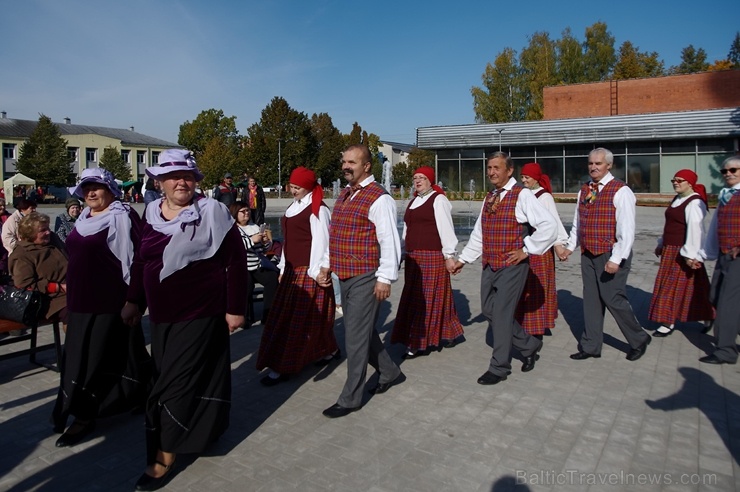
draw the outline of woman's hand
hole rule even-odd
[[[135,303],[130,302],[126,302],[121,312],[121,317],[124,323],[132,327],[137,325],[141,320],[141,313],[138,307]]]
[[[245,316],[241,315],[234,315],[228,313],[224,316],[231,334],[239,328],[243,328],[245,323]]]
[[[259,233],[250,237],[251,241],[254,243],[262,243],[264,238],[263,236],[264,235]]]

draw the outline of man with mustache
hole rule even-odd
[[[390,296],[392,282],[397,280],[401,250],[397,224],[397,213],[395,201],[375,180],[371,172],[372,161],[369,149],[364,145],[349,146],[342,154],[342,172],[349,185],[337,200],[333,210],[329,246],[330,267],[336,274],[340,281],[345,332],[345,347],[347,354],[347,381],[336,403],[322,412],[328,418],[342,417],[360,409],[361,405],[368,363],[374,367],[379,374],[378,384],[369,390],[373,394],[384,393],[392,386],[403,381],[403,374],[387,353],[375,327],[381,302]],[[328,287],[331,283],[331,270],[323,267],[318,277],[319,283]]]

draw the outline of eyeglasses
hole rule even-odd
[[[681,184],[687,181],[686,180],[680,179],[673,178],[675,179],[671,179],[670,182],[676,184]]]
[[[244,214],[246,215],[250,213],[250,210],[248,209],[243,209],[238,211],[239,214]]]
[[[732,174],[736,173],[737,172],[739,168],[734,168],[724,168],[720,170],[721,174],[724,175],[728,173],[728,172]]]

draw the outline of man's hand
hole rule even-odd
[[[225,317],[228,327],[230,334],[237,330],[236,329],[244,327],[245,321],[245,317],[242,315],[235,315],[227,313]]]
[[[126,302],[121,312],[121,317],[124,323],[129,326],[136,326],[141,320],[141,313],[138,307],[135,303],[130,302]]]
[[[454,260],[454,264],[450,265],[450,263],[446,263],[446,266],[449,273],[453,275],[456,275],[461,271],[465,264],[459,260]]]
[[[609,260],[605,266],[605,271],[610,274],[616,274],[619,269],[619,264],[615,263]]]
[[[391,285],[376,280],[374,291],[375,296],[379,301],[383,301],[389,297],[391,292]]]
[[[330,286],[332,281],[331,278],[331,270],[325,267],[321,267],[318,275],[316,280],[318,284],[322,287],[326,288]]]
[[[556,257],[560,258],[565,252],[565,247],[559,244],[555,244],[553,247]]]
[[[516,249],[506,253],[507,257],[506,261],[506,265],[510,266],[518,264],[528,257],[528,253],[527,253],[522,249]]]
[[[568,258],[572,253],[572,251],[564,248],[561,254],[558,254],[559,259],[564,262],[568,260]]]
[[[734,246],[729,252],[733,259],[737,258],[737,257],[740,253],[740,246]]]

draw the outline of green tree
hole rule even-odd
[[[19,156],[16,166],[17,171],[37,181],[37,184],[44,185],[61,186],[70,185],[75,182],[71,167],[72,161],[69,157],[67,150],[67,141],[62,138],[59,128],[46,116],[41,113],[38,123],[28,139],[19,149]]]
[[[213,136],[207,143],[200,156],[197,160],[198,167],[204,175],[202,187],[205,189],[209,189],[220,183],[225,173],[229,172],[236,176],[240,176],[244,171],[240,163],[240,154],[238,149],[226,138],[222,136]],[[233,182],[237,183],[238,179]]]
[[[526,106],[525,120],[541,120],[543,116],[543,88],[557,83],[556,72],[556,45],[550,38],[548,32],[537,32],[530,37],[529,45],[521,51],[519,63],[524,80],[524,91]]]
[[[228,145],[232,145],[237,148],[240,138],[237,129],[235,116],[225,117],[223,110],[209,109],[201,112],[192,122],[187,121],[180,126],[178,138],[178,143],[193,152],[197,160],[200,157],[211,139],[218,136]]]
[[[608,30],[606,23],[601,22],[597,22],[586,28],[585,39],[583,46],[583,61],[585,80],[589,82],[603,81],[608,79],[616,62],[616,54],[614,46],[615,40],[614,36]]]
[[[583,48],[581,44],[572,34],[570,28],[566,28],[563,32],[560,39],[555,42],[557,66],[556,71],[557,82],[563,84],[572,84],[584,82],[584,61]]]
[[[317,146],[317,153],[313,169],[316,174],[317,178],[321,178],[322,185],[326,186],[337,179],[341,177],[341,154],[345,147],[343,135],[334,125],[330,116],[326,113],[312,114],[310,121],[312,134]]]
[[[107,170],[113,174],[114,178],[126,182],[131,180],[131,168],[124,160],[118,148],[113,146],[109,146],[104,149],[102,157],[101,156],[99,167]]]
[[[278,183],[284,186],[291,171],[301,165],[313,169],[317,154],[317,147],[307,115],[292,108],[283,97],[274,97],[262,111],[260,121],[249,127],[247,131],[249,142],[245,148],[244,161],[250,174],[254,175],[259,182],[270,185]]]
[[[731,45],[727,58],[731,63],[734,69],[740,68],[740,32],[736,32],[736,35]]]
[[[414,146],[409,153],[408,158],[408,162],[410,167],[414,170],[424,166],[435,167],[435,157],[436,155],[434,151],[426,150],[421,149]]]
[[[410,190],[413,183],[413,175],[416,168],[412,166],[407,162],[398,162],[392,169],[392,183],[398,186],[404,186],[406,190]]]
[[[671,68],[671,73],[680,74],[687,74],[706,71],[709,69],[709,64],[707,61],[707,54],[703,48],[695,49],[692,44],[682,49],[681,54],[681,63],[677,66]]]
[[[649,53],[645,52],[640,52],[638,47],[634,46],[630,41],[625,41],[620,47],[618,60],[614,68],[613,77],[616,79],[627,79],[659,76],[664,74],[664,67],[663,63],[658,57],[656,52]]]
[[[522,87],[522,74],[516,58],[516,51],[508,47],[496,57],[493,65],[488,63],[482,77],[482,87],[471,87],[471,93],[473,98],[475,118],[477,123],[493,123],[523,120],[526,113],[525,102]]]

